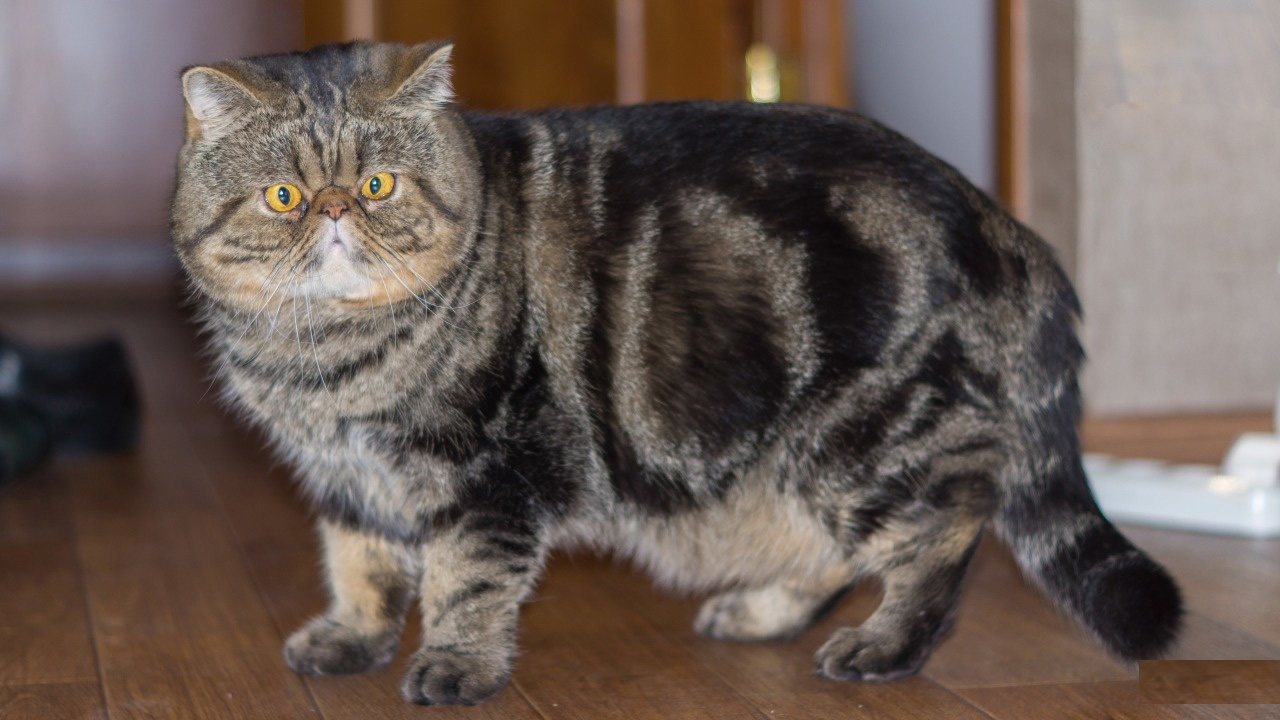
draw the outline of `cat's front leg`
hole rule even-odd
[[[405,616],[412,597],[414,581],[413,562],[408,549],[380,537],[322,519],[318,524],[323,547],[326,578],[331,597],[330,607],[325,613],[312,619],[289,638],[284,647],[285,661],[295,672],[320,675],[352,674],[384,667],[390,660],[398,644]]]
[[[401,688],[406,699],[417,704],[477,704],[497,694],[509,679],[514,654],[519,604],[531,593],[544,557],[543,532],[535,521],[509,512],[472,510],[451,527],[434,534],[421,550],[424,570],[420,593],[423,616],[424,645],[412,658]]]

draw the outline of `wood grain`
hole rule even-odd
[[[65,540],[47,540],[36,542],[0,544],[0,685],[17,686],[39,683],[75,682],[98,682],[97,669],[88,627],[86,609],[73,542]]]
[[[1142,702],[1150,704],[1280,704],[1280,661],[1272,660],[1151,660],[1141,662],[1139,670],[1139,695]]]
[[[108,717],[102,705],[99,685],[95,682],[67,683],[44,684],[14,687],[0,686],[0,718],[7,720],[104,720]]]
[[[986,688],[965,690],[960,693],[997,720],[1024,720],[1029,717],[1038,720],[1078,720],[1082,718],[1104,718],[1118,720],[1224,719],[1243,720],[1259,720],[1276,717],[1277,707],[1233,705],[1157,705],[1143,703],[1134,682],[1097,682],[1076,684]]]
[[[1009,684],[1063,683],[1099,680],[1119,680],[1132,677],[1131,671],[1111,658],[1081,630],[1057,612],[1049,600],[1025,582],[1008,551],[991,537],[989,533],[975,557],[966,582],[956,625],[951,636],[940,646],[924,669],[924,673],[947,687],[960,688]]]
[[[609,653],[611,629],[622,623],[638,623],[644,636],[667,645],[663,657],[690,658],[698,667],[691,667],[682,659],[677,667],[668,667],[686,678],[708,673],[769,717],[881,717],[891,711],[894,717],[983,717],[961,699],[927,679],[916,677],[900,683],[878,684],[839,683],[812,675],[814,651],[840,625],[856,624],[873,610],[879,600],[875,587],[864,587],[845,598],[833,614],[795,641],[772,643],[726,643],[698,637],[690,626],[699,600],[672,596],[655,590],[646,577],[626,568],[611,567],[607,562],[585,557],[571,557],[553,565],[543,586],[549,602],[563,602],[575,610],[574,634],[588,621],[586,641],[606,644],[599,652]],[[631,655],[642,651],[634,650],[618,661],[617,672],[635,672]],[[528,614],[543,610],[535,604]]]
[[[547,3],[509,2],[505,0],[386,0],[380,4],[378,39],[412,44],[434,39],[451,38],[454,42],[455,88],[463,106],[480,109],[520,109],[611,102],[617,98],[616,54],[617,50],[614,8],[611,2],[580,0]]]

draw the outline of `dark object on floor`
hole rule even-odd
[[[47,455],[51,444],[51,434],[49,426],[44,416],[29,404],[21,400],[0,396],[0,480],[21,474],[32,468]]]
[[[130,450],[136,446],[139,412],[137,393],[125,349],[120,341],[110,338],[79,345],[51,348],[23,346],[0,335],[0,399],[5,405],[4,414],[0,416],[0,451],[3,455],[1,476],[29,467],[47,452],[117,452]]]

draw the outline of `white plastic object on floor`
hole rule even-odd
[[[1176,465],[1153,460],[1130,460],[1092,454],[1085,455],[1084,464],[1090,485],[1102,511],[1111,521],[1259,538],[1280,537],[1280,400],[1278,396],[1275,434],[1247,433],[1239,437],[1228,452],[1221,468],[1205,465]]]

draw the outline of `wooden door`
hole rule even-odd
[[[847,105],[841,0],[546,0],[534,3],[503,0],[308,0],[303,10],[307,45],[361,38],[408,43],[448,37],[454,40],[455,86],[465,107],[488,109],[516,109],[596,103],[686,99],[746,100],[756,88],[757,99],[778,99]]]

